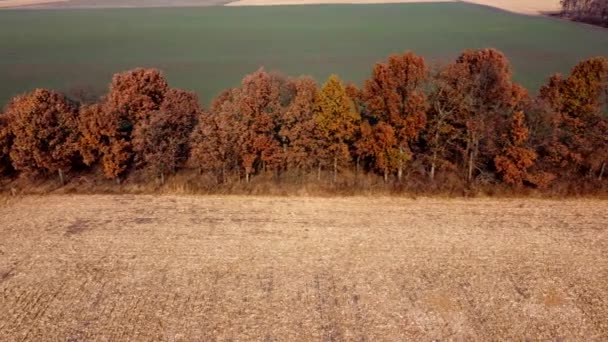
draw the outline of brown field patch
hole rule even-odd
[[[324,198],[288,197],[94,195],[26,197],[0,205],[0,341],[70,340],[189,341],[197,340],[354,341],[445,340],[579,340],[600,341],[608,339],[608,201],[592,200],[476,199]]]
[[[232,0],[116,0],[0,0],[0,8],[23,8],[38,9],[51,8],[58,9],[81,8],[139,8],[162,7],[190,7],[227,5],[228,6],[262,6],[295,5],[342,4],[370,4],[393,3],[416,3],[439,2],[451,2],[460,0]],[[465,2],[492,7],[511,12],[532,15],[555,13],[561,10],[560,2],[556,0],[463,0]]]
[[[561,8],[559,0],[463,0],[463,2],[492,7],[510,12],[531,15],[537,15],[560,12]],[[459,0],[235,0],[227,4],[227,6],[264,6],[287,5],[333,4],[363,4],[386,3],[415,3],[438,2],[450,2]]]

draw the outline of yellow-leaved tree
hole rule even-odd
[[[333,181],[337,180],[338,167],[339,163],[345,163],[349,162],[351,158],[349,149],[349,145],[354,140],[356,129],[360,120],[360,115],[356,110],[352,99],[347,95],[345,87],[337,75],[331,75],[318,94],[315,100],[314,108],[315,114],[315,120],[319,128],[325,139],[325,148],[333,164]]]

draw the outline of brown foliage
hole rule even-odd
[[[247,182],[251,174],[273,168],[278,168],[281,160],[280,145],[277,136],[279,130],[277,126],[285,106],[282,101],[283,90],[286,80],[281,76],[268,73],[261,69],[244,78],[240,88],[236,88],[224,93],[212,106],[213,124],[218,127],[219,135],[213,139],[220,145],[227,145],[220,154],[234,158],[231,166],[237,163],[244,172]],[[196,155],[200,156],[199,164],[204,163],[204,159],[217,157],[204,152],[205,147],[197,147]],[[199,136],[199,145],[206,135],[203,127],[197,129]]]
[[[100,158],[106,178],[119,178],[131,164],[133,157],[132,133],[140,123],[150,119],[151,114],[159,110],[168,89],[167,83],[160,72],[154,69],[135,69],[114,76],[104,103],[82,107],[81,113],[80,128],[82,132],[81,149],[85,162],[89,165],[93,164]]]
[[[424,191],[474,192],[483,189],[496,189],[498,179],[518,192],[524,186],[572,189],[578,193],[606,189],[605,177],[608,159],[608,59],[600,57],[581,62],[567,77],[552,76],[535,99],[529,99],[526,90],[512,81],[509,63],[504,54],[492,49],[466,51],[454,62],[434,71],[431,78],[423,59],[411,53],[390,56],[386,62],[376,64],[361,90],[354,85],[345,85],[333,74],[320,90],[312,78],[290,78],[260,70],[244,78],[239,87],[226,90],[214,100],[208,113],[203,113],[194,93],[170,88],[160,72],[153,69],[136,69],[114,76],[107,95],[94,103],[77,105],[56,92],[41,89],[15,98],[0,117],[0,174],[42,174],[59,171],[60,176],[73,167],[84,173],[82,162],[88,166],[99,166],[106,177],[120,180],[136,171],[132,181],[160,177],[161,181],[181,169],[192,167],[205,174],[193,182],[209,182],[208,189],[221,185],[229,188],[253,189],[260,184],[280,184],[296,179],[297,185],[312,177],[315,168],[318,181],[323,168],[333,168],[333,181],[326,184],[334,190],[390,188],[394,191]],[[396,173],[400,182],[388,182],[389,175]],[[338,169],[344,176],[337,182]],[[383,175],[384,183],[374,175]],[[250,184],[250,175],[258,175]],[[247,182],[240,186],[243,175]]]
[[[316,82],[312,78],[304,77],[289,81],[292,89],[291,101],[282,113],[279,135],[281,141],[284,159],[288,170],[295,168],[299,170],[312,168],[315,164],[319,164],[320,160],[327,159],[324,153],[323,137],[316,123],[314,115],[314,101],[318,94]]]
[[[155,176],[160,176],[163,183],[165,174],[174,174],[178,168],[183,167],[188,157],[190,136],[201,110],[200,109],[197,96],[191,92],[175,89],[171,89],[166,92],[159,109],[152,112],[138,123],[134,130],[132,143],[137,167],[145,170]]]
[[[0,176],[12,170],[12,166],[9,154],[12,146],[12,142],[13,138],[10,129],[9,116],[3,113],[0,113]]]
[[[507,58],[495,49],[467,50],[454,63],[447,66],[438,73],[436,87],[432,95],[431,124],[428,135],[433,151],[431,174],[435,171],[437,159],[449,159],[458,166],[470,183],[477,174],[487,174],[492,164],[492,160],[497,151],[497,138],[513,111],[519,109],[527,95],[524,89],[511,81],[511,71]],[[448,152],[445,145],[449,142],[452,146]]]
[[[239,134],[240,126],[236,116],[237,112],[234,105],[234,101],[236,93],[236,89],[229,89],[221,94],[214,100],[209,113],[205,113],[201,115],[191,137],[191,150],[189,164],[193,167],[198,168],[201,173],[206,172],[211,172],[217,175],[220,182],[226,181],[229,172],[234,170],[240,168],[239,155],[239,151],[237,141]]]
[[[398,150],[398,155],[388,151],[382,152],[385,156],[379,158],[386,159],[387,153],[391,156],[392,163],[381,162],[393,172],[394,167],[388,167],[392,164],[397,167],[399,180],[400,179],[404,162],[412,158],[412,144],[418,137],[421,131],[425,127],[427,120],[426,114],[428,107],[427,98],[422,88],[428,77],[428,72],[424,59],[410,52],[400,55],[391,55],[386,63],[379,63],[375,65],[370,79],[365,82],[362,97],[366,104],[366,109],[369,115],[378,122],[384,123],[385,127],[379,129],[385,134],[379,134],[378,139],[383,137],[390,139],[380,143],[391,150]],[[387,144],[390,140],[394,145],[389,148]],[[391,130],[395,134],[388,134]]]
[[[396,170],[401,166],[403,159],[402,155],[397,147],[397,139],[394,128],[390,125],[382,121],[372,127],[368,121],[363,121],[360,127],[360,137],[355,144],[357,150],[357,154],[364,157],[372,157],[374,169],[381,171],[386,182],[388,179],[388,175]]]
[[[238,112],[236,116],[241,126],[238,142],[241,160],[247,179],[251,173],[259,170],[264,171],[268,168],[277,167],[280,161],[280,145],[276,138],[277,129],[275,125],[283,110],[281,100],[281,88],[284,78],[270,74],[261,69],[244,78],[237,94],[237,102],[235,108]]]
[[[43,89],[37,89],[30,93],[14,98],[7,108],[6,113],[10,118],[10,128],[13,139],[10,154],[10,158],[15,169],[29,175],[48,172],[68,172],[75,163],[78,156],[77,150],[78,132],[77,108],[62,95],[55,92]]]
[[[498,173],[506,183],[517,186],[521,186],[524,180],[528,180],[528,170],[534,163],[537,157],[537,153],[527,147],[528,139],[528,129],[525,123],[525,114],[520,111],[513,114],[509,132],[503,135],[504,145],[500,154],[494,157],[494,162]]]
[[[92,165],[100,160],[104,174],[107,178],[117,178],[125,171],[132,156],[130,140],[130,126],[120,119],[118,111],[111,111],[105,103],[100,104],[94,104],[81,107],[79,125],[81,134],[80,145],[80,150],[84,160],[87,165]]]
[[[560,174],[565,177],[577,177],[581,175],[597,175],[601,180],[608,161],[608,120],[605,116],[608,112],[608,59],[601,57],[597,57],[582,62],[575,66],[569,76],[565,79],[557,75],[551,77],[546,85],[541,88],[539,98],[543,106],[545,124],[549,133],[541,147],[543,162],[553,169],[554,173]]]
[[[133,121],[144,118],[153,111],[158,110],[168,89],[168,85],[164,77],[160,71],[155,69],[148,69],[139,68],[122,73],[116,74],[113,77],[108,94],[106,99],[109,110],[118,112],[125,119]]]

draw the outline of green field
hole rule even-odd
[[[57,89],[90,88],[100,91],[106,87],[113,73],[139,66],[162,68],[173,86],[197,91],[206,105],[221,89],[238,84],[242,76],[263,66],[270,70],[280,70],[290,75],[309,74],[321,80],[334,71],[349,81],[360,82],[369,75],[372,64],[392,53],[412,50],[437,62],[449,61],[465,48],[494,47],[503,50],[512,61],[516,79],[534,91],[552,72],[565,72],[582,58],[608,54],[608,30],[554,19],[511,14],[485,7],[460,3],[428,3],[424,4],[286,6],[272,7],[223,7],[83,10],[34,10],[0,11],[0,103],[5,103],[10,96],[37,87],[48,87]]]

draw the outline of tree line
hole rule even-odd
[[[563,14],[578,21],[582,21],[594,24],[608,27],[608,0],[559,0],[562,7]]]
[[[607,188],[608,136],[608,58],[598,57],[582,61],[567,75],[552,75],[535,97],[513,81],[509,60],[496,49],[466,50],[453,62],[439,68],[430,68],[423,58],[410,52],[392,56],[374,66],[369,77],[361,87],[344,83],[334,74],[320,87],[310,76],[293,78],[260,69],[242,80],[240,86],[223,91],[206,110],[200,107],[196,93],[170,87],[160,71],[140,68],[114,75],[107,94],[93,102],[71,98],[54,90],[40,89],[13,98],[0,115],[0,175],[6,179],[58,176],[62,183],[70,173],[86,173],[120,182],[135,178],[160,182],[182,170],[194,170],[212,180],[214,186],[239,182],[247,183],[262,175],[276,179],[314,180],[337,183],[349,175],[375,175],[385,184],[413,184],[430,189],[493,187],[552,189],[567,187],[594,191]]]

